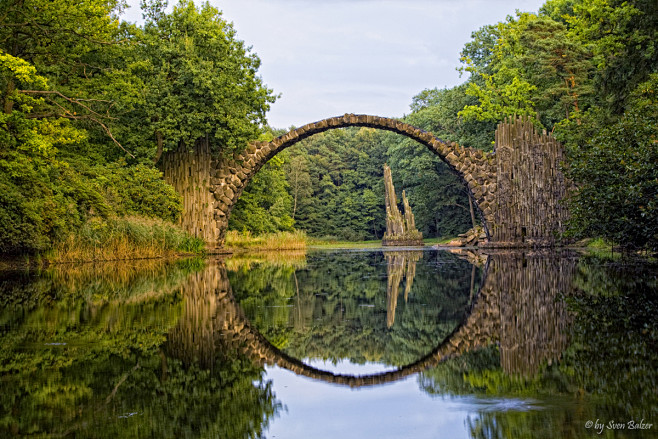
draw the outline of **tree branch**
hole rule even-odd
[[[18,93],[29,94],[45,94],[56,95],[72,103],[80,106],[84,108],[91,113],[99,117],[105,117],[103,116],[81,102],[101,102],[108,103],[113,105],[113,102],[108,100],[88,99],[71,98],[65,95],[58,91],[54,90],[18,90]],[[106,118],[112,119],[116,119],[109,116]]]
[[[106,133],[114,143],[127,153],[130,157],[135,158],[135,156],[123,147],[113,135],[111,131],[100,119],[117,119],[109,116],[109,106],[107,112],[107,116],[104,116],[93,110],[81,102],[100,102],[109,103],[110,107],[114,104],[113,101],[94,99],[76,99],[68,97],[56,90],[18,90],[19,93],[28,94],[35,94],[56,95],[75,105],[79,105],[91,114],[77,115],[54,100],[52,99],[47,99],[53,104],[61,109],[63,113],[58,115],[61,117],[78,120],[88,119],[99,125]]]

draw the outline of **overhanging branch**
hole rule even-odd
[[[130,157],[135,158],[135,156],[123,147],[114,136],[109,128],[100,120],[103,119],[117,120],[109,115],[109,109],[114,103],[113,101],[97,99],[71,98],[55,90],[19,90],[16,92],[24,94],[43,95],[58,96],[74,105],[78,105],[84,109],[89,113],[80,115],[64,107],[64,106],[52,99],[47,100],[63,111],[58,116],[70,119],[81,120],[85,119],[90,120],[100,126],[106,133],[114,143],[127,153]],[[109,104],[106,116],[95,111],[83,102],[100,102]]]

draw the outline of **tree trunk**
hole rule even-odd
[[[163,138],[162,134],[159,130],[155,132],[155,133],[157,144],[157,150],[156,155],[153,160],[153,164],[157,164],[161,157],[163,152]]]
[[[8,80],[6,92],[3,98],[3,112],[6,114],[10,114],[12,111],[14,102],[10,99],[10,95],[12,94],[15,89],[15,83],[12,77],[11,79]]]

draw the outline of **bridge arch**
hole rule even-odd
[[[572,290],[574,277],[578,272],[578,256],[573,252],[511,251],[488,251],[481,285],[478,292],[473,296],[462,320],[431,352],[411,363],[389,371],[367,375],[343,375],[316,368],[286,354],[269,342],[250,321],[233,294],[224,258],[210,260],[204,269],[190,275],[180,288],[184,298],[183,310],[176,326],[170,329],[164,349],[170,355],[185,362],[197,362],[205,368],[211,368],[217,356],[240,354],[260,365],[275,365],[310,378],[345,386],[358,387],[394,382],[472,350],[497,344],[502,368],[508,373],[532,375],[543,365],[559,359],[569,343],[568,336],[572,318],[564,301],[558,299],[559,294]]]
[[[441,158],[461,179],[471,194],[480,215],[491,247],[543,247],[555,245],[567,222],[568,212],[563,202],[568,186],[560,167],[564,157],[563,147],[549,135],[536,131],[531,120],[527,117],[505,121],[497,126],[494,152],[488,153],[440,140],[430,133],[396,119],[367,115],[345,114],[305,125],[268,142],[253,142],[242,151],[230,157],[216,158],[211,154],[208,139],[199,139],[191,153],[184,146],[163,156],[162,167],[165,179],[183,196],[184,208],[181,224],[188,232],[206,241],[211,248],[223,246],[231,211],[251,178],[275,155],[305,138],[328,130],[347,127],[367,127],[395,132],[419,142]]]
[[[334,129],[349,127],[366,127],[389,131],[408,137],[420,143],[442,159],[460,178],[471,194],[482,219],[487,233],[494,220],[492,207],[496,189],[496,180],[491,157],[479,150],[461,147],[454,143],[446,142],[437,138],[433,134],[398,120],[379,116],[346,114],[303,125],[269,142],[253,142],[245,150],[229,159],[220,160],[217,164],[211,190],[213,193],[218,233],[218,245],[223,243],[228,222],[232,209],[246,186],[263,165],[277,154],[300,141],[315,134]]]

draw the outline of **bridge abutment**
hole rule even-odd
[[[507,120],[499,125],[496,131],[496,183],[497,189],[494,206],[490,245],[496,247],[551,247],[557,244],[565,229],[568,218],[568,211],[563,202],[567,191],[567,183],[560,167],[564,157],[564,148],[557,140],[545,133],[541,134],[537,132],[528,116],[514,120]]]
[[[204,240],[210,247],[218,244],[221,230],[226,228],[228,220],[225,225],[215,221],[216,209],[212,189],[211,176],[216,164],[212,157],[208,140],[204,138],[197,141],[192,149],[182,144],[175,150],[163,154],[161,165],[165,181],[173,186],[183,199],[183,211],[179,223],[182,228],[194,236]]]

